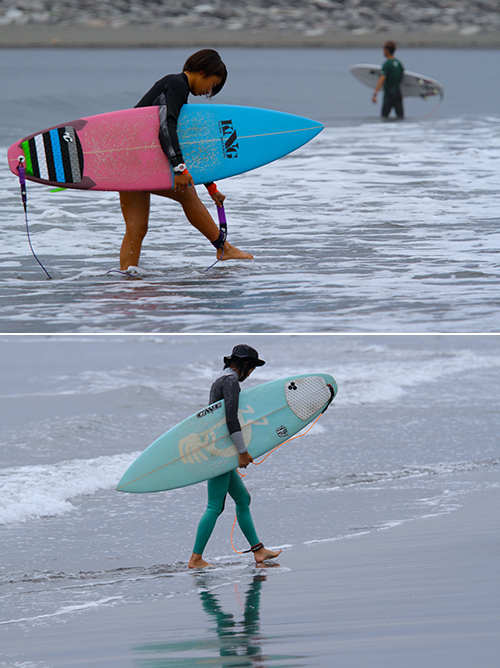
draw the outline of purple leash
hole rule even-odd
[[[219,223],[219,227],[220,233],[219,240],[221,240],[222,245],[219,247],[223,248],[223,243],[227,237],[227,222],[226,217],[225,210],[223,205],[217,206],[217,210]],[[223,257],[224,253],[224,249],[221,257],[216,260],[213,264],[208,267],[205,271],[207,271],[217,264]]]
[[[29,230],[27,211],[27,202],[26,181],[25,176],[24,157],[20,155],[17,169],[19,177],[23,206],[25,214],[26,227],[27,235],[31,251],[34,257],[45,273],[50,280],[51,277],[39,259],[34,251],[31,241]]]

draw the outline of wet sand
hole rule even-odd
[[[232,571],[228,567],[189,573],[193,580],[192,593],[139,604],[130,602],[112,607],[84,611],[64,620],[24,630],[19,624],[0,627],[1,667],[28,660],[43,668],[79,666],[162,668],[176,666],[319,666],[387,668],[445,668],[496,667],[498,663],[498,640],[500,632],[498,563],[500,546],[500,489],[494,488],[468,496],[461,508],[449,514],[403,524],[387,530],[355,535],[350,539],[288,548],[279,560],[280,567],[253,568],[248,554],[241,558],[249,566]]]
[[[303,32],[230,30],[210,31],[193,28],[174,29],[151,25],[125,25],[120,27],[54,24],[0,25],[0,47],[110,47],[114,48],[203,46],[220,47],[275,47],[377,48],[388,38],[394,39],[401,48],[500,48],[500,32],[490,32],[482,34],[465,35],[454,32],[442,32],[436,31],[403,33],[396,31],[357,34],[328,30],[320,34],[308,34]]]

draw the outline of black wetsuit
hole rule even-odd
[[[232,369],[226,368],[220,377],[215,380],[211,387],[209,401],[210,405],[224,398],[225,405],[226,421],[230,435],[240,455],[247,451],[244,441],[240,423],[238,417],[240,386],[237,373]]]
[[[184,162],[177,134],[177,121],[183,105],[187,103],[190,91],[188,78],[185,73],[168,75],[157,81],[135,106],[139,107],[160,106],[160,124],[159,139],[163,150],[173,168]]]

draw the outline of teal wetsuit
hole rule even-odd
[[[197,554],[202,554],[212,533],[218,518],[224,509],[226,496],[228,492],[235,502],[238,523],[250,546],[258,545],[260,541],[257,536],[250,510],[251,496],[242,481],[236,468],[229,472],[208,480],[207,483],[208,501],[206,510],[199,522],[193,552]],[[240,388],[237,374],[233,369],[226,369],[223,373],[212,385],[209,402],[213,403],[224,398],[226,411],[226,420],[231,435],[239,453],[241,454],[246,451],[242,437],[241,428],[237,415]]]

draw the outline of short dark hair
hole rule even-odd
[[[191,55],[186,61],[183,68],[183,72],[203,72],[204,77],[217,76],[222,80],[217,86],[214,86],[210,94],[211,97],[219,93],[226,81],[227,77],[227,69],[218,52],[212,49],[203,49]]]
[[[391,55],[393,55],[396,49],[396,43],[393,41],[387,41],[383,46],[383,48],[388,50]]]

